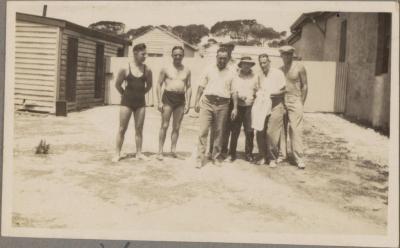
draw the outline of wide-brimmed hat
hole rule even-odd
[[[282,54],[283,53],[293,53],[295,52],[295,48],[292,46],[287,45],[283,46],[279,48],[279,52]]]
[[[241,58],[239,63],[238,64],[239,67],[241,67],[243,63],[251,64],[252,67],[253,65],[254,67],[255,63],[252,58],[247,56],[248,57],[243,57]]]

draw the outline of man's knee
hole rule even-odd
[[[123,126],[119,127],[118,134],[121,135],[125,135],[126,131],[127,131],[127,127],[121,127]]]
[[[180,125],[174,125],[172,131],[172,132],[177,133],[179,133],[180,129]]]
[[[161,126],[161,127],[163,130],[167,130],[169,126],[169,122],[165,121],[164,120]]]
[[[135,127],[135,131],[136,135],[140,135],[141,137],[143,130],[143,125],[140,125]]]

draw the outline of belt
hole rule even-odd
[[[186,91],[178,91],[164,90],[164,92],[166,92],[176,94],[183,94],[184,96],[185,92]]]
[[[208,99],[207,100],[214,104],[219,105],[224,104],[228,104],[230,100],[230,98],[222,97],[214,95],[206,95],[204,96]]]

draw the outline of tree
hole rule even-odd
[[[218,22],[211,27],[210,31],[213,35],[218,36],[224,36],[229,35],[233,40],[249,41],[250,37],[254,39],[263,44],[269,40],[280,38],[286,34],[286,32],[279,32],[270,27],[266,27],[255,20],[236,20],[232,21],[226,21]]]
[[[108,34],[120,36],[124,34],[125,28],[125,24],[120,22],[108,21],[100,21],[89,25],[89,28],[106,33]]]
[[[135,38],[146,32],[150,29],[154,27],[152,25],[148,25],[146,26],[142,26],[136,29],[130,29],[125,35],[126,39]]]
[[[209,30],[206,26],[202,25],[190,24],[192,25],[182,26],[176,26],[172,28],[172,32],[176,35],[184,40],[189,43],[195,45],[199,43],[200,43],[202,37],[206,36],[209,34]]]

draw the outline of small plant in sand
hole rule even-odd
[[[39,144],[36,148],[36,154],[48,154],[50,148],[50,144],[47,144],[45,140],[41,140]]]

